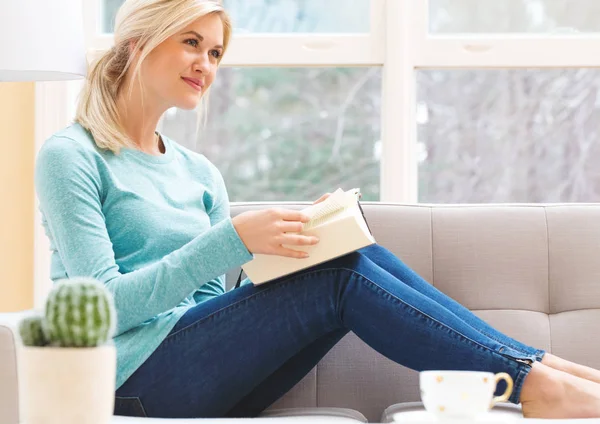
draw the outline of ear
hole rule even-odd
[[[143,45],[139,42],[140,41],[136,39],[134,40],[130,40],[128,46],[128,48],[130,56],[134,54],[135,53],[139,54],[143,49]]]
[[[135,49],[137,45],[137,41],[132,40],[130,41],[129,42],[129,54],[132,55],[135,50]]]

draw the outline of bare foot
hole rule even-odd
[[[590,367],[571,362],[549,353],[546,353],[543,357],[541,363],[555,369],[598,383],[600,383],[600,371]]]
[[[524,417],[529,418],[600,418],[600,385],[547,366],[542,363],[535,362],[531,371],[525,379],[521,393],[521,401]]]

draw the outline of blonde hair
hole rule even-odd
[[[133,71],[134,78],[140,76],[140,65],[149,53],[164,41],[199,18],[211,14],[219,14],[224,27],[223,42],[224,52],[227,48],[231,34],[231,20],[218,0],[126,0],[117,13],[114,35],[114,46],[103,54],[92,66],[80,95],[75,121],[91,132],[98,148],[108,149],[118,154],[122,147],[136,147],[134,143],[123,129],[117,107],[117,97],[125,81],[125,76],[132,66],[133,58],[140,52],[140,56]]]

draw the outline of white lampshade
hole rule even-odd
[[[77,79],[85,76],[86,71],[85,45],[84,40],[82,0],[0,0],[0,81],[44,81]]]

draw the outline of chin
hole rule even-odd
[[[199,105],[200,101],[200,97],[193,99],[186,99],[179,102],[175,105],[177,108],[185,110],[192,110],[196,108]]]
[[[194,104],[190,104],[186,103],[187,104],[177,105],[176,107],[183,110],[195,110],[198,105],[198,103]]]

